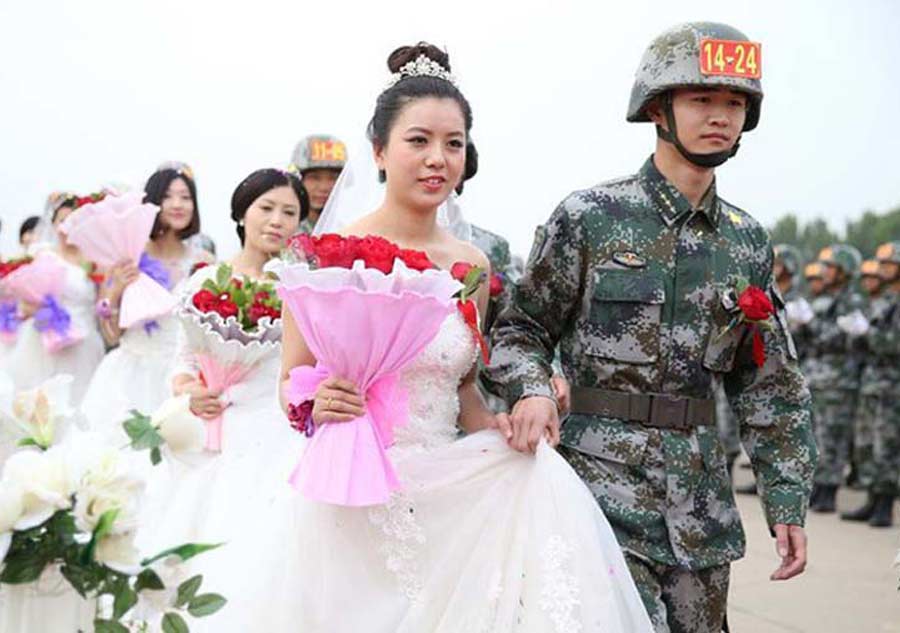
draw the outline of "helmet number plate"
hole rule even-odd
[[[711,39],[700,39],[700,70],[703,75],[711,75],[755,79],[761,79],[761,44],[754,42]]]
[[[346,150],[344,144],[338,141],[315,139],[310,142],[309,151],[309,161],[314,162],[341,161],[346,161]]]

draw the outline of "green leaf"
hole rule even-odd
[[[227,601],[224,597],[218,594],[203,594],[195,597],[190,603],[188,607],[188,611],[192,616],[197,618],[212,615],[224,607]]]
[[[84,565],[90,565],[94,560],[94,554],[97,543],[111,531],[112,526],[120,511],[117,507],[105,512],[100,518],[94,530],[90,541],[82,553],[81,562]]]
[[[750,286],[749,281],[745,278],[742,277],[737,279],[735,287],[738,297]]]
[[[224,289],[228,284],[232,276],[232,270],[231,265],[223,264],[218,267],[216,274],[216,283],[220,289]]]
[[[145,416],[134,417],[124,422],[123,427],[126,433],[131,440],[131,447],[135,450],[140,450],[156,448],[164,443],[164,440],[152,424],[151,419]]]
[[[189,633],[189,629],[183,618],[178,614],[174,612],[170,612],[165,614],[162,620],[162,627],[163,633]]]
[[[161,451],[159,447],[155,447],[151,449],[150,455],[151,463],[155,466],[159,464],[162,460]]]
[[[94,628],[94,633],[129,633],[129,629],[121,623],[111,620],[95,619],[93,624]]]
[[[207,290],[217,295],[220,293],[219,289],[214,281],[210,279],[206,279],[202,285],[202,289]]]
[[[113,617],[117,620],[126,614],[137,602],[138,598],[137,593],[126,584],[115,594]]]
[[[165,590],[165,585],[154,570],[149,568],[144,570],[138,575],[133,589],[137,592],[145,590]]]
[[[197,575],[180,584],[178,588],[177,597],[174,606],[180,608],[192,601],[200,587],[203,579],[202,575]]]
[[[34,446],[36,447],[43,448],[37,441],[30,437],[22,439],[17,442],[17,446],[22,447]]]
[[[37,580],[50,560],[41,553],[36,553],[24,552],[18,555],[12,555],[8,553],[4,561],[4,566],[0,578],[0,583],[11,584],[26,584]]]
[[[150,558],[141,561],[141,566],[147,566],[157,561],[165,558],[169,556],[175,556],[181,559],[181,561],[186,561],[202,553],[213,550],[224,545],[224,543],[212,544],[203,544],[189,543],[165,550]]]

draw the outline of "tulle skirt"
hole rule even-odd
[[[88,327],[85,339],[57,352],[48,352],[41,341],[41,334],[27,322],[19,330],[15,344],[5,357],[5,367],[17,390],[32,389],[47,379],[60,374],[69,374],[73,376],[71,396],[72,404],[76,406],[80,404],[93,374],[104,355],[104,347],[102,339],[96,329]]]
[[[272,512],[259,521],[265,537],[258,540],[256,562],[233,571],[245,577],[243,599],[252,611],[231,610],[238,630],[294,631],[300,633],[445,633],[652,632],[651,625],[611,528],[585,485],[558,453],[543,443],[534,457],[511,450],[497,431],[484,431],[435,449],[394,448],[391,456],[405,487],[388,505],[365,508],[338,507],[311,502],[290,491],[272,506]]]
[[[94,602],[85,600],[73,590],[56,568],[48,568],[37,583],[26,585],[0,585],[0,633],[74,633],[78,631],[92,631],[95,607]]]

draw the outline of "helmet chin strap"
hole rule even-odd
[[[714,168],[724,163],[738,152],[740,141],[740,136],[732,148],[723,151],[703,154],[690,152],[678,138],[675,118],[672,105],[671,91],[663,95],[662,104],[668,127],[668,131],[657,123],[656,128],[657,136],[663,140],[672,144],[686,160],[699,167],[706,168]]]

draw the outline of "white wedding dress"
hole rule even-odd
[[[170,376],[176,348],[178,321],[171,313],[155,319],[152,327],[136,325],[123,332],[117,348],[109,352],[97,368],[83,401],[82,410],[91,428],[119,442],[127,439],[121,426],[132,408],[150,416],[171,394]],[[175,287],[172,292],[177,295],[181,292],[193,266],[206,258],[205,252],[189,247],[185,256],[168,271]]]
[[[85,335],[82,340],[56,352],[48,352],[42,342],[40,333],[34,328],[32,319],[24,320],[18,328],[16,341],[5,357],[5,368],[17,391],[32,389],[51,377],[61,374],[72,374],[71,403],[76,406],[81,402],[93,374],[104,355],[104,347],[95,316],[96,287],[83,268],[59,257],[65,267],[65,281],[59,296],[59,303],[68,311],[71,318],[71,327]]]
[[[258,515],[257,561],[234,565],[232,575],[243,578],[238,603],[225,608],[212,631],[247,630],[311,633],[577,633],[652,632],[652,628],[610,526],[585,485],[563,459],[544,442],[535,456],[513,451],[495,429],[458,439],[458,385],[476,359],[472,334],[456,312],[446,320],[436,338],[404,374],[410,405],[409,424],[396,430],[396,444],[388,451],[405,487],[387,505],[363,508],[333,506],[309,501],[292,491],[267,514]]]

